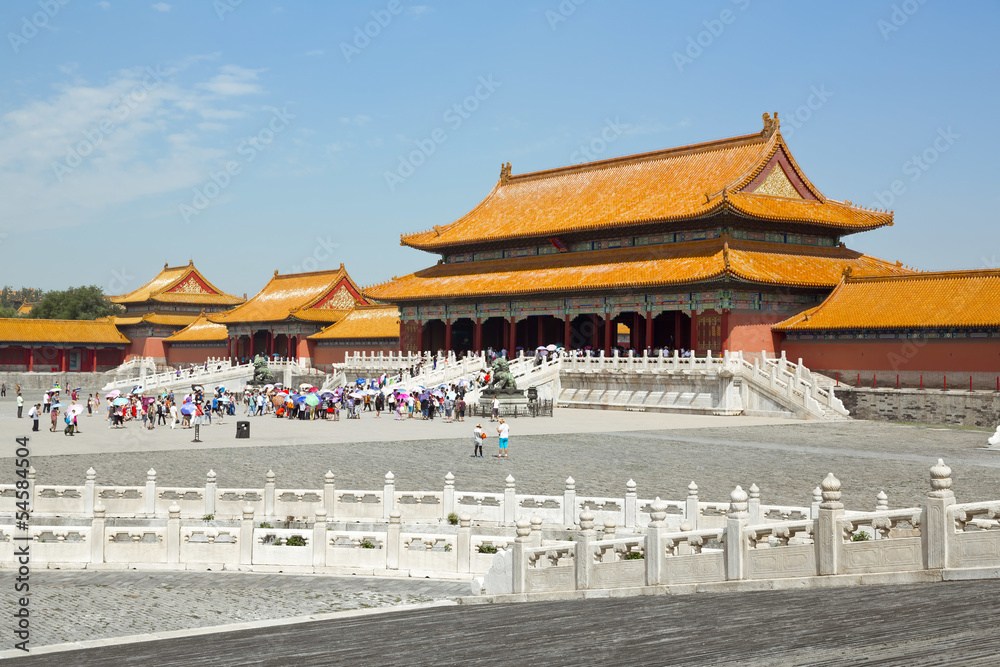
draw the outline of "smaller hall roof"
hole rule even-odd
[[[0,342],[9,343],[70,343],[126,345],[130,342],[108,319],[96,320],[60,320],[17,318],[0,318]]]
[[[360,305],[350,312],[341,320],[308,337],[311,340],[391,338],[398,338],[400,333],[400,314],[396,306],[386,305]]]
[[[213,322],[203,313],[196,320],[184,328],[167,337],[165,341],[173,343],[178,342],[211,341],[226,340],[228,337],[228,331],[227,326]]]
[[[193,313],[186,313],[164,314],[152,312],[138,315],[110,316],[110,321],[117,326],[129,326],[147,322],[151,324],[156,324],[170,326],[186,326],[197,319],[200,315]]]
[[[212,321],[227,324],[241,322],[269,322],[282,321],[291,318],[307,321],[331,323],[339,320],[357,305],[371,303],[364,297],[342,264],[335,270],[282,275],[277,272],[258,294],[246,302],[228,311],[209,315]]]
[[[187,265],[172,267],[165,264],[163,270],[149,282],[127,294],[108,297],[111,302],[121,304],[153,302],[174,303],[185,303],[220,306],[231,306],[243,303],[245,299],[224,293],[209,282],[193,264],[192,259]]]
[[[979,328],[1000,326],[1000,270],[928,272],[904,276],[846,277],[821,304],[775,325],[773,330],[788,332],[859,330]]]
[[[30,313],[34,307],[39,302],[32,302],[24,301],[19,307],[17,311],[18,315],[26,315]]]

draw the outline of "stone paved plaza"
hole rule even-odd
[[[146,433],[134,424],[121,431],[110,430],[100,418],[82,418],[83,433],[72,438],[44,429],[31,440],[39,483],[81,484],[87,467],[95,467],[99,484],[142,484],[151,466],[163,485],[200,486],[209,468],[216,470],[220,486],[263,486],[266,470],[276,471],[278,488],[320,488],[327,468],[336,472],[338,488],[380,489],[386,470],[395,473],[398,490],[441,490],[446,472],[453,472],[459,490],[501,491],[506,475],[513,474],[519,492],[560,494],[566,477],[574,476],[580,495],[621,495],[630,476],[637,481],[640,497],[683,498],[690,480],[698,482],[702,500],[725,501],[735,484],[758,483],[765,503],[807,505],[812,488],[831,470],[843,481],[844,502],[849,509],[873,509],[877,491],[886,490],[891,508],[918,505],[928,493],[928,467],[941,456],[952,468],[958,502],[999,498],[1000,453],[983,449],[988,431],[856,421],[830,423],[557,409],[555,417],[512,421],[510,460],[470,458],[473,421],[458,423],[376,420],[368,413],[360,420],[329,423],[253,418],[251,440],[236,440],[234,419],[202,429],[203,446],[191,443],[192,431],[161,428]],[[465,583],[402,579],[369,579],[226,573],[65,572],[38,572],[31,587],[38,618],[34,644],[80,640],[299,615],[335,610],[455,598],[468,590]],[[0,404],[0,433],[10,439],[30,429],[30,420],[14,420],[10,398]],[[12,458],[0,459],[0,483],[13,480]],[[485,448],[489,454],[497,441],[489,439]]]

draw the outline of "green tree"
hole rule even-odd
[[[0,318],[13,318],[18,317],[17,310],[16,308],[10,306],[0,305]]]
[[[95,285],[78,287],[60,291],[52,291],[46,292],[43,298],[32,310],[29,316],[32,318],[47,319],[90,320],[105,316],[119,314],[124,311],[121,307],[108,301],[105,297],[101,288]]]
[[[19,308],[24,302],[38,302],[43,296],[43,291],[37,288],[23,287],[16,290],[11,286],[7,285],[0,289],[0,307],[11,307],[15,309]]]

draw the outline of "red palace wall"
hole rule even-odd
[[[204,363],[209,357],[220,358],[224,358],[228,356],[225,341],[217,345],[207,345],[203,347],[175,347],[168,344],[166,347],[166,363],[171,366]]]
[[[791,362],[801,358],[808,368],[819,371],[858,370],[905,372],[933,371],[946,372],[976,372],[995,373],[1000,372],[1000,339],[957,339],[945,340],[937,339],[833,341],[826,340],[812,341],[785,341],[780,345]]]
[[[771,331],[771,327],[776,323],[788,318],[788,314],[770,314],[729,312],[727,321],[729,332],[728,338],[724,341],[724,349],[734,351],[742,351],[747,355],[765,351],[772,354],[780,354],[779,336]]]
[[[126,360],[134,356],[145,357],[152,357],[155,359],[164,359],[166,355],[163,338],[149,337],[136,337],[130,339],[130,344],[126,349]]]

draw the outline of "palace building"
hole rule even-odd
[[[245,303],[227,312],[209,316],[209,321],[224,325],[228,329],[227,354],[246,360],[260,353],[266,356],[276,355],[297,358],[300,362],[312,363],[314,350],[318,341],[309,339],[312,335],[345,319],[355,308],[372,306],[374,302],[365,297],[341,264],[337,270],[282,275],[277,272],[259,293]],[[384,349],[395,349],[398,345],[396,337]],[[372,338],[364,335],[356,338]]]
[[[103,372],[118,366],[124,361],[126,350],[130,342],[110,321],[52,320],[13,318],[0,318],[0,370],[11,372]]]
[[[151,280],[137,289],[127,294],[109,297],[110,302],[121,305],[126,311],[123,315],[113,316],[110,320],[131,342],[126,356],[152,357],[158,364],[166,363],[166,354],[163,343],[168,337],[191,324],[204,312],[208,313],[222,311],[242,303],[247,299],[224,293],[209,282],[194,265],[192,260],[187,265],[172,267],[165,264],[163,270]]]
[[[668,347],[708,351],[737,350],[778,352],[782,335],[771,327],[821,303],[847,275],[877,277],[908,276],[912,269],[851,250],[843,243],[847,236],[893,224],[892,214],[828,198],[809,180],[792,155],[779,130],[777,115],[764,114],[761,132],[699,144],[525,174],[512,174],[510,162],[502,167],[497,184],[473,210],[453,223],[402,236],[401,244],[440,255],[435,266],[365,289],[367,297],[399,305],[401,350],[528,349],[555,343],[578,349],[588,346],[609,351],[622,340],[627,348]]]

